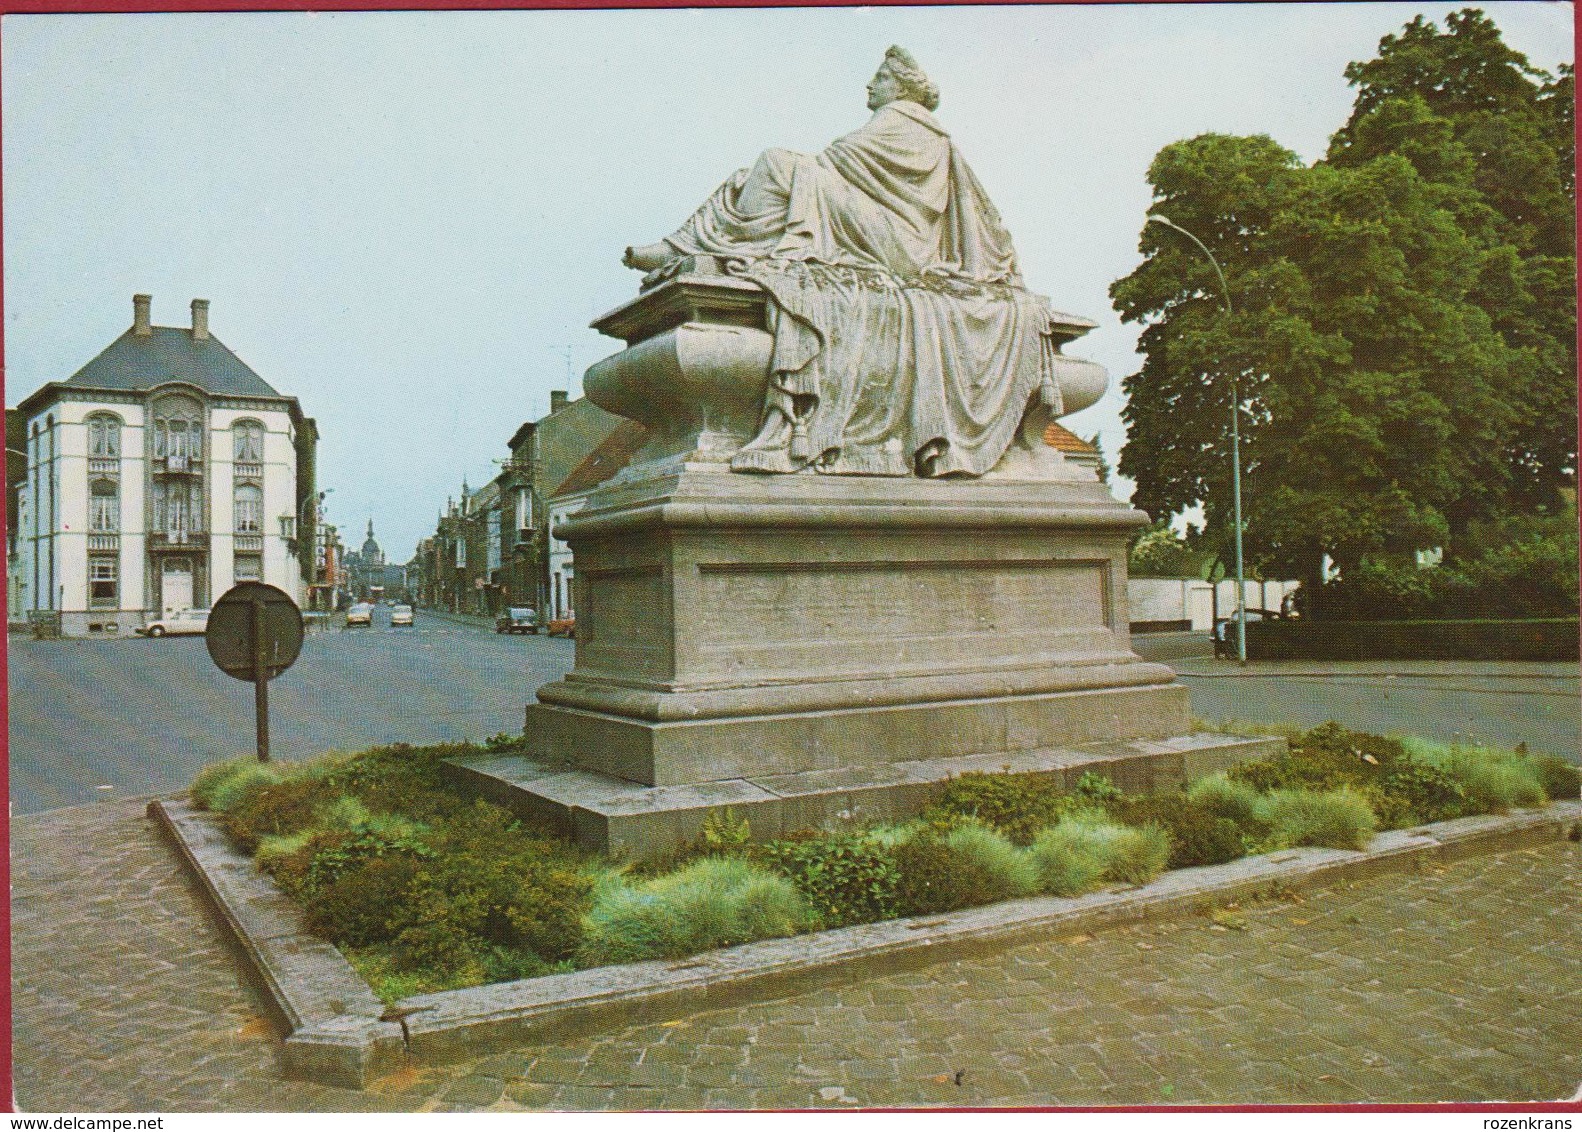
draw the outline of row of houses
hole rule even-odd
[[[573,616],[574,561],[570,548],[552,534],[556,526],[583,505],[592,491],[627,465],[647,440],[647,430],[641,425],[606,412],[585,399],[571,400],[567,391],[552,392],[549,415],[522,424],[508,440],[498,475],[479,489],[470,488],[465,480],[438,516],[434,534],[421,540],[407,576],[415,581],[417,602],[425,608],[492,617],[511,607],[529,606],[545,617]]]
[[[209,331],[209,301],[193,299],[189,327],[154,326],[150,295],[134,295],[132,326],[71,377],[44,385],[6,413],[8,496],[8,616],[66,636],[126,634],[175,609],[205,608],[238,581],[260,579],[305,604],[328,601],[337,583],[336,542],[320,523],[322,498],[315,481],[318,428],[294,397],[279,393]]]
[[[531,606],[544,617],[574,616],[574,556],[568,544],[554,536],[561,522],[582,508],[597,488],[628,465],[649,438],[644,426],[606,412],[585,399],[571,400],[566,392],[555,391],[547,417],[523,423],[506,444],[510,457],[501,460],[501,472],[485,486],[472,490],[464,479],[458,496],[450,498],[437,520],[435,534],[421,540],[407,576],[417,579],[416,601],[425,608],[492,617],[513,606]],[[1097,447],[1058,425],[1050,424],[1043,439],[1070,460],[1097,469],[1102,459]]]

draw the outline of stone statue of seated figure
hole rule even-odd
[[[690,257],[715,257],[768,292],[768,328],[775,340],[763,423],[759,434],[731,460],[737,471],[893,475],[983,475],[1000,461],[1032,406],[1060,414],[1059,353],[1048,300],[1024,290],[1011,239],[990,199],[934,115],[940,92],[906,51],[892,46],[867,89],[871,120],[814,157],[772,148],[727,180],[679,229],[656,244],[626,249],[625,265],[654,274],[675,268]]]

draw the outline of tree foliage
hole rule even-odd
[[[1137,482],[1136,504],[1160,519],[1202,502],[1210,539],[1229,544],[1231,389],[1239,392],[1247,550],[1252,563],[1316,580],[1326,553],[1345,569],[1376,557],[1442,544],[1453,556],[1478,522],[1514,509],[1557,508],[1575,467],[1574,145],[1571,130],[1572,73],[1549,77],[1504,44],[1491,20],[1472,9],[1449,17],[1445,31],[1420,18],[1381,42],[1377,58],[1347,67],[1357,102],[1323,160],[1309,166],[1269,138],[1205,135],[1167,145],[1150,166],[1154,213],[1200,237],[1224,270],[1227,295],[1203,253],[1177,231],[1149,222],[1140,234],[1144,263],[1110,290],[1123,319],[1141,323],[1142,369],[1126,379],[1129,438],[1119,469]]]

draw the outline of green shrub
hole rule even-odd
[[[1338,790],[1321,792],[1303,788],[1274,790],[1260,798],[1257,815],[1270,826],[1272,847],[1315,846],[1359,850],[1365,847],[1378,826],[1377,819],[1366,799],[1355,790],[1344,787]]]
[[[1576,800],[1582,793],[1582,769],[1558,756],[1550,754],[1531,755],[1531,762],[1538,776],[1547,797],[1553,800]]]
[[[1461,783],[1443,770],[1430,764],[1403,760],[1387,768],[1380,778],[1375,791],[1366,792],[1383,828],[1392,829],[1452,819],[1470,812],[1471,804]]]
[[[970,772],[950,780],[941,787],[924,815],[924,820],[949,828],[952,819],[970,819],[996,830],[1018,844],[1027,844],[1039,830],[1056,823],[1068,804],[1058,785],[1044,775]]]
[[[1470,810],[1463,783],[1433,760],[1421,757],[1413,740],[1397,740],[1348,730],[1332,721],[1295,738],[1288,751],[1269,759],[1239,765],[1228,772],[1228,778],[1264,792],[1287,789],[1304,789],[1325,793],[1346,786],[1366,798],[1383,828],[1398,828],[1460,816]]]
[[[244,852],[253,852],[264,837],[293,835],[312,828],[316,823],[320,806],[331,799],[323,782],[308,778],[293,777],[261,788],[248,794],[221,815],[221,826]]]
[[[940,834],[927,830],[899,844],[894,853],[899,876],[896,897],[900,915],[929,914],[952,911],[992,900],[993,877],[975,874],[963,868]]]
[[[895,860],[899,875],[897,902],[902,915],[939,913],[1024,896],[1037,891],[1037,865],[1002,834],[983,825],[967,824],[943,833],[931,830],[922,831],[895,848]]]
[[[409,856],[384,856],[368,860],[359,867],[344,872],[318,889],[306,906],[308,925],[312,931],[338,945],[360,947],[390,942],[396,934],[392,929],[392,921],[410,900],[409,890],[417,870],[417,860]]]
[[[1237,822],[1191,800],[1185,793],[1171,792],[1125,799],[1112,804],[1110,810],[1122,823],[1132,826],[1157,826],[1167,833],[1170,845],[1167,867],[1178,868],[1224,863],[1244,855],[1246,848],[1241,827]]]
[[[585,938],[578,959],[588,965],[683,957],[709,949],[762,939],[792,935],[814,924],[813,912],[788,879],[741,858],[717,857],[699,860],[674,873],[633,883],[615,875],[600,885],[584,921]]]
[[[1105,807],[1126,797],[1124,792],[1106,777],[1091,771],[1085,771],[1079,778],[1073,792],[1075,796],[1066,807],[1066,813],[1079,808]]]
[[[898,872],[892,850],[870,837],[843,833],[805,833],[759,846],[758,859],[786,875],[809,903],[825,927],[836,927],[887,919],[896,915]]]

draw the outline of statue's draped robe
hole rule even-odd
[[[738,171],[666,242],[682,254],[722,257],[768,292],[774,350],[763,430],[731,462],[738,471],[791,472],[808,465],[833,473],[905,475],[984,474],[1007,450],[1033,397],[1059,412],[1049,301],[1022,288],[1010,237],[978,181],[933,116],[917,103],[898,101],[882,107],[867,124],[814,157],[768,150],[752,169]]]

